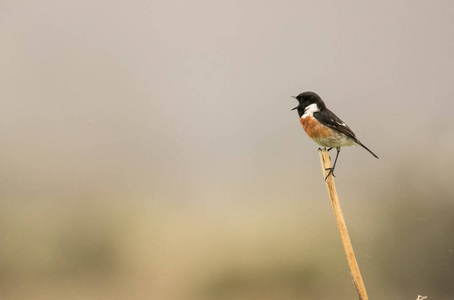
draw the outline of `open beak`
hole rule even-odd
[[[296,96],[290,96],[293,98],[297,100],[298,100]],[[299,106],[298,104],[298,106],[292,109],[292,111],[298,108]]]

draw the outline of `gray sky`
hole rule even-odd
[[[5,185],[44,195],[44,191],[92,189],[103,192],[108,189],[149,199],[164,200],[224,200],[287,196],[294,197],[321,178],[316,145],[306,137],[292,108],[297,104],[290,96],[308,90],[318,92],[330,108],[350,126],[364,143],[381,157],[377,161],[361,148],[344,149],[337,174],[363,180],[360,174],[368,170],[377,178],[388,178],[391,166],[404,157],[431,160],[438,166],[442,161],[434,156],[434,149],[452,147],[454,143],[452,109],[454,70],[454,17],[454,6],[448,1],[101,1],[4,1],[0,6],[1,62],[1,155]]]

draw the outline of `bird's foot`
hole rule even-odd
[[[334,178],[335,176],[333,172],[335,170],[332,168],[325,168],[325,171],[328,171],[329,170],[328,174],[326,175],[325,180],[326,181],[329,176],[332,175]]]
[[[323,150],[327,150],[328,151],[332,149],[332,148],[327,149],[326,147],[322,148],[318,148],[319,153],[320,152],[323,152]],[[323,164],[325,164],[325,160],[323,154],[322,156]],[[325,168],[325,170],[331,170],[331,168]],[[332,171],[330,171],[330,172],[325,179],[326,181],[326,179]],[[331,160],[331,158],[328,154],[329,160]],[[333,175],[334,177],[334,174]]]

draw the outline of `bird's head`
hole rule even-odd
[[[325,105],[321,98],[317,94],[313,92],[308,91],[306,92],[301,93],[297,96],[291,96],[294,98],[299,102],[298,106],[292,109],[293,110],[297,109],[298,111],[299,117],[300,117],[304,114],[306,110],[311,104],[316,111],[320,111],[320,110],[325,108]]]

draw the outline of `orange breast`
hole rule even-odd
[[[301,124],[302,124],[303,128],[309,137],[313,139],[321,139],[329,137],[333,135],[333,130],[326,126],[320,124],[316,119],[309,115],[304,118],[299,119]]]

